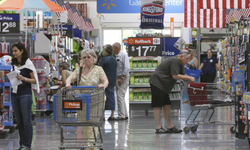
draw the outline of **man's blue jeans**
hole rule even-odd
[[[13,95],[12,93],[11,97],[11,101],[15,116],[16,116],[19,133],[20,139],[19,145],[24,145],[30,148],[31,146],[33,134],[33,130],[31,116],[31,112],[32,100],[32,96],[31,94],[23,95]]]

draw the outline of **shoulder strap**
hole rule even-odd
[[[83,66],[80,67],[79,78],[79,82],[80,82],[82,74]]]

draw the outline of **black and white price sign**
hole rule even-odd
[[[130,56],[161,56],[161,39],[159,38],[128,38],[129,57]]]
[[[59,26],[59,30],[61,31],[62,31],[62,37],[63,36],[68,36],[66,37],[72,38],[73,36],[73,26],[71,25],[63,25],[62,28],[63,29],[61,30],[61,26]],[[57,32],[57,24],[54,28]]]
[[[15,33],[20,33],[20,27],[19,29],[20,19],[19,14],[0,14],[0,34]]]

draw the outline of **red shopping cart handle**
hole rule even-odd
[[[96,88],[98,86],[72,86],[73,89],[84,88]]]

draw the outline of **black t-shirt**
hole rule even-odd
[[[150,83],[155,86],[159,88],[161,90],[167,94],[169,94],[172,89],[174,86],[176,82],[176,81],[172,76],[172,75],[176,75],[180,74],[184,75],[185,73],[184,65],[179,64],[179,60],[178,60],[177,56],[173,56],[175,57],[171,57],[164,61],[158,66],[150,79]]]
[[[22,84],[18,85],[18,88],[17,93],[13,93],[11,94],[17,95],[21,95],[32,94],[31,88],[31,84],[25,81],[22,81]],[[21,75],[27,78],[31,78],[30,73],[33,72],[33,71],[27,68],[23,68],[25,69],[20,70],[20,75]]]

